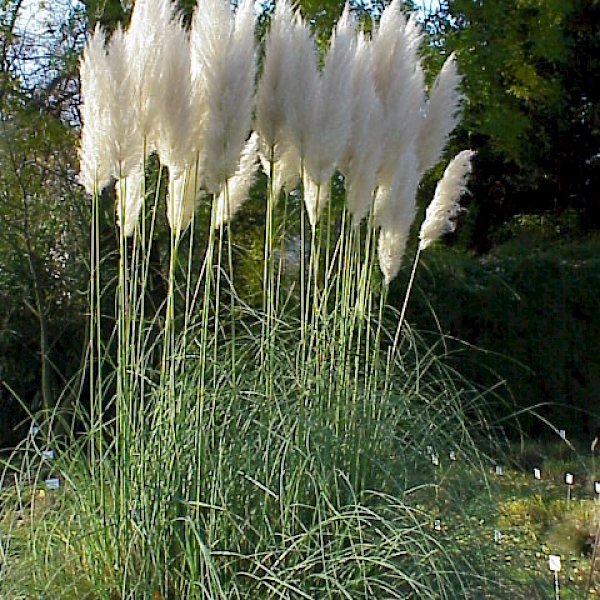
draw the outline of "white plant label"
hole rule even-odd
[[[539,468],[534,468],[534,477],[536,480],[540,480],[541,478],[541,472]]]
[[[559,431],[559,435],[561,439],[566,440],[566,430],[562,429],[560,430]]]
[[[46,460],[53,460],[54,458],[54,450],[52,449],[47,449],[42,451],[42,458]]]
[[[456,452],[453,450],[452,449],[449,453],[449,459],[452,461],[456,461]]]
[[[500,543],[502,539],[502,535],[500,531],[498,529],[494,529],[494,541],[496,544]]]
[[[594,492],[598,495],[600,495],[600,481],[595,481],[594,484]]]
[[[435,466],[439,466],[440,463],[439,458],[437,454],[433,454],[431,457],[432,464]]]
[[[440,519],[436,519],[434,522],[434,529],[437,531],[441,531],[442,528]]]
[[[502,469],[501,465],[496,465],[495,470],[495,474],[501,476],[502,474]]]
[[[573,485],[574,481],[574,477],[572,473],[568,473],[568,471],[565,475],[565,483],[568,485]]]
[[[556,573],[561,571],[561,557],[558,555],[549,555],[549,566],[550,570]]]
[[[60,480],[57,478],[50,478],[45,481],[45,486],[47,491],[56,490],[60,489]]]

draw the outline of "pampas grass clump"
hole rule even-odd
[[[462,597],[473,569],[439,542],[424,509],[411,504],[411,490],[426,490],[420,479],[428,462],[421,444],[446,447],[454,430],[465,456],[475,456],[474,444],[465,425],[465,412],[481,415],[476,392],[470,405],[463,385],[427,350],[421,363],[416,336],[400,337],[402,323],[386,304],[388,286],[399,271],[415,216],[417,187],[425,170],[439,158],[458,117],[460,97],[454,57],[449,59],[428,95],[418,54],[421,37],[417,21],[402,14],[399,0],[387,6],[372,37],[359,30],[347,8],[341,16],[321,65],[310,25],[284,0],[276,2],[257,83],[254,2],[245,0],[234,10],[227,0],[200,0],[187,29],[168,0],[137,0],[128,30],[117,30],[107,42],[100,28],[90,36],[81,59],[82,117],[80,181],[93,198],[90,344],[87,353],[90,406],[76,406],[74,417],[86,431],[61,449],[56,468],[65,487],[59,520],[51,531],[36,530],[30,545],[59,549],[65,560],[60,573],[77,581],[78,591],[99,598],[419,598]],[[261,309],[236,290],[235,221],[261,166],[267,183]],[[116,179],[120,263],[117,293],[116,357],[111,357],[103,331],[99,195]],[[460,153],[443,176],[421,231],[421,250],[453,226],[457,198],[465,188],[472,153]],[[165,187],[171,237],[164,303],[154,313],[146,300],[158,202]],[[36,573],[37,597],[54,597],[56,580]],[[345,177],[346,203],[341,207],[331,181],[339,170]],[[147,180],[149,155],[159,156],[158,184]],[[198,261],[195,236],[203,227],[207,235]],[[444,414],[444,428],[436,426],[437,413]],[[195,223],[209,211],[210,223]],[[381,278],[374,267],[378,251]]]

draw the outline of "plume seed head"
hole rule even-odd
[[[351,132],[352,107],[352,69],[355,50],[355,25],[346,6],[332,34],[330,46],[325,57],[323,69],[318,78],[316,94],[313,98],[314,102],[306,135],[305,167],[311,179],[321,185],[328,184],[345,151]]]
[[[83,185],[89,194],[99,193],[107,186],[111,179],[111,162],[109,144],[110,135],[107,125],[109,118],[109,108],[111,100],[111,88],[107,56],[105,46],[105,34],[98,25],[86,42],[80,63],[80,80],[82,99],[80,109],[82,124],[82,129],[78,153],[80,162],[79,182]]]
[[[464,150],[453,158],[446,169],[442,178],[437,184],[433,199],[426,210],[426,217],[421,227],[419,236],[420,240],[419,248],[423,251],[442,236],[455,230],[456,224],[454,220],[460,212],[464,210],[459,204],[459,200],[466,191],[468,178],[472,170],[472,162],[475,152],[470,150]]]
[[[196,180],[196,172],[194,166],[189,166],[182,168],[178,165],[169,168],[169,187],[167,197],[167,220],[172,230],[178,233],[185,231],[191,221],[197,205],[198,189],[198,184]]]
[[[419,173],[423,174],[439,160],[448,141],[449,136],[458,123],[460,114],[460,107],[463,97],[460,88],[461,78],[458,71],[454,52],[445,62],[440,72],[433,83],[428,100],[424,105],[423,115],[419,132],[418,145]]]
[[[222,0],[201,0],[196,7],[192,21],[191,35],[192,53],[192,72],[195,83],[202,86],[205,101],[206,115],[204,126],[204,157],[205,179],[210,190],[217,191],[236,171],[241,152],[250,129],[254,100],[255,46],[254,34],[255,18],[253,0],[241,0],[234,17],[229,2]]]
[[[262,74],[257,93],[257,108],[256,115],[257,129],[260,135],[262,143],[271,148],[279,141],[285,121],[287,94],[286,86],[288,65],[294,54],[294,48],[292,44],[292,32],[293,10],[288,0],[279,0],[276,4],[275,9],[265,43],[265,53]]]
[[[133,236],[136,224],[143,205],[143,193],[144,174],[142,165],[138,164],[131,171],[126,179],[121,180],[117,180],[116,190],[117,212],[117,222],[121,230],[122,235],[129,237]]]
[[[224,188],[220,193],[217,202],[215,222],[215,227],[219,228],[232,219],[248,197],[251,186],[255,179],[255,175],[258,164],[258,157],[259,137],[257,133],[253,132],[243,149],[235,175],[229,179]]]

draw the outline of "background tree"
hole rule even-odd
[[[75,179],[77,169],[74,152],[76,136],[73,126],[77,88],[75,80],[77,49],[83,31],[78,13],[64,12],[65,20],[58,23],[39,21],[34,28],[28,29],[29,21],[22,2],[3,2],[2,7],[3,34],[0,49],[0,226],[0,296],[0,352],[3,358],[0,367],[4,398],[9,388],[33,409],[52,409],[61,390],[81,359],[82,334],[85,330],[85,289],[89,220],[89,210]],[[12,402],[6,422],[10,426],[19,418]]]
[[[600,13],[598,2],[594,0],[536,0],[497,2],[474,2],[470,0],[444,0],[437,11],[429,15],[427,22],[433,46],[458,53],[467,97],[464,120],[457,137],[459,146],[469,145],[479,151],[475,178],[470,187],[473,193],[469,208],[468,226],[461,234],[466,245],[482,252],[503,239],[502,225],[518,214],[544,214],[554,225],[568,209],[575,209],[575,229],[598,227],[597,188],[599,139],[598,122],[598,64]]]

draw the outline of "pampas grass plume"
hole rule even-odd
[[[317,184],[323,186],[328,184],[345,150],[351,131],[350,123],[352,116],[352,68],[355,49],[355,25],[351,17],[347,4],[332,35],[330,46],[325,58],[324,66],[319,78],[317,94],[313,99],[314,105],[311,115],[312,119],[307,131],[307,152],[305,158],[305,165],[309,176]]]
[[[126,179],[118,180],[116,187],[117,211],[117,221],[122,233],[125,237],[129,237],[133,236],[136,224],[143,202],[143,183],[144,173],[141,165],[137,165],[130,173]]]
[[[405,226],[390,227],[386,226],[381,228],[378,241],[378,255],[380,268],[387,287],[397,275],[400,269],[406,246],[408,239],[410,227],[407,227],[408,220]]]
[[[254,31],[255,23],[254,4],[252,0],[243,0],[238,6],[235,18],[231,11],[229,3],[224,0],[200,0],[195,10],[192,22],[191,37],[194,79],[204,87],[207,114],[204,135],[205,179],[210,190],[217,191],[224,182],[235,173],[243,146],[250,128],[254,102],[255,48]]]
[[[295,148],[290,144],[283,141],[277,143],[273,148],[273,164],[271,168],[270,147],[262,142],[262,137],[259,141],[259,156],[263,171],[268,176],[273,178],[271,183],[273,198],[276,203],[282,190],[289,192],[294,189],[300,180],[301,168],[301,159]]]
[[[476,152],[469,150],[464,150],[454,157],[446,169],[442,178],[437,184],[433,200],[427,208],[425,219],[420,230],[420,250],[424,250],[445,234],[455,230],[456,225],[453,219],[463,210],[459,204],[459,200],[466,190],[468,177],[472,170],[472,159]]]
[[[425,95],[423,72],[420,66],[418,52],[421,41],[421,32],[415,15],[407,20],[401,11],[401,5],[398,0],[394,0],[385,10],[373,41],[373,54],[375,89],[383,107],[384,130],[382,140],[384,148],[378,176],[379,186],[385,190],[395,190],[400,185],[398,181],[403,177],[410,185],[411,193],[378,194],[375,199],[376,220],[382,217],[381,228],[388,228],[386,212],[395,218],[399,211],[405,213],[405,204],[413,193],[412,189],[419,178],[417,174],[416,147],[419,130],[421,109]],[[384,203],[392,203],[388,208]]]
[[[192,118],[191,60],[189,40],[179,20],[174,19],[165,24],[165,28],[167,43],[160,50],[159,70],[161,83],[164,87],[163,100],[157,115],[157,137],[156,144],[160,160],[171,168],[183,169],[195,162],[194,142],[196,142]]]
[[[81,92],[83,100],[80,109],[82,128],[79,150],[80,169],[79,180],[89,194],[99,193],[107,186],[111,179],[111,164],[109,148],[109,134],[107,126],[109,117],[110,89],[109,70],[105,47],[105,35],[98,25],[86,43],[80,63],[80,78]]]
[[[297,13],[290,34],[290,43],[294,50],[293,54],[287,64],[285,82],[286,97],[285,101],[286,111],[286,120],[284,130],[285,141],[294,146],[302,161],[306,158],[308,149],[307,145],[310,137],[318,136],[319,132],[314,130],[314,111],[319,95],[319,74],[317,66],[317,50],[309,25]]]
[[[457,69],[455,53],[446,60],[431,89],[428,101],[424,106],[424,116],[421,120],[421,124],[418,142],[419,173],[422,175],[440,159],[450,134],[458,122],[461,102],[463,98],[459,88],[461,79]]]
[[[423,74],[419,64],[418,50],[422,39],[418,23],[414,15],[407,21],[400,9],[399,0],[394,0],[384,11],[379,28],[373,38],[373,55],[375,88],[383,106],[386,125],[385,143],[390,152],[396,155],[415,141],[418,134],[418,118],[424,98]]]
[[[330,193],[330,186],[327,184],[321,184],[310,178],[305,171],[303,179],[303,191],[304,201],[312,230],[315,231],[319,215],[325,205],[329,199]]]
[[[257,101],[256,122],[261,141],[269,149],[273,148],[278,141],[285,123],[287,92],[286,85],[287,81],[286,74],[289,62],[294,53],[294,48],[291,43],[293,12],[292,8],[288,0],[277,0],[269,31],[266,38],[263,70],[257,93]]]
[[[416,156],[413,152],[408,151],[398,157],[398,167],[393,180],[390,185],[382,185],[378,188],[375,200],[375,224],[381,228],[378,245],[379,264],[387,286],[396,276],[400,268],[412,225],[416,215],[416,197],[418,186],[418,179],[416,171]]]
[[[242,152],[238,168],[234,176],[228,181],[226,190],[222,190],[217,200],[215,223],[216,228],[220,228],[223,224],[232,219],[248,197],[250,188],[255,178],[255,173],[258,166],[258,153],[259,137],[257,133],[253,132],[246,144]]]
[[[345,177],[347,192],[347,206],[353,217],[353,224],[357,225],[368,213],[371,207],[373,194],[376,187],[377,177],[383,151],[382,140],[384,136],[383,108],[374,88],[373,71],[373,58],[371,44],[360,31],[357,38],[352,68],[352,108],[350,126],[350,134],[345,151],[340,162],[340,168]]]
[[[154,143],[156,119],[164,100],[164,96],[168,91],[162,79],[161,67],[162,51],[169,42],[169,29],[166,25],[172,19],[173,9],[170,0],[136,0],[131,17],[130,24],[125,36],[127,55],[127,64],[132,90],[131,113],[128,117],[134,120],[141,136],[146,140],[146,150],[148,154],[156,149]]]
[[[107,47],[107,56],[111,85],[110,96],[104,100],[109,107],[109,138],[111,150],[113,175],[116,178],[126,178],[134,169],[138,169],[143,162],[143,138],[135,120],[131,118],[130,107],[134,101],[134,90],[131,84],[129,64],[125,36],[122,30],[119,26],[113,33]]]
[[[169,169],[169,188],[167,196],[167,219],[170,226],[174,232],[179,233],[185,230],[191,221],[196,208],[198,183],[196,179],[195,168],[192,166],[182,168],[176,166]]]

